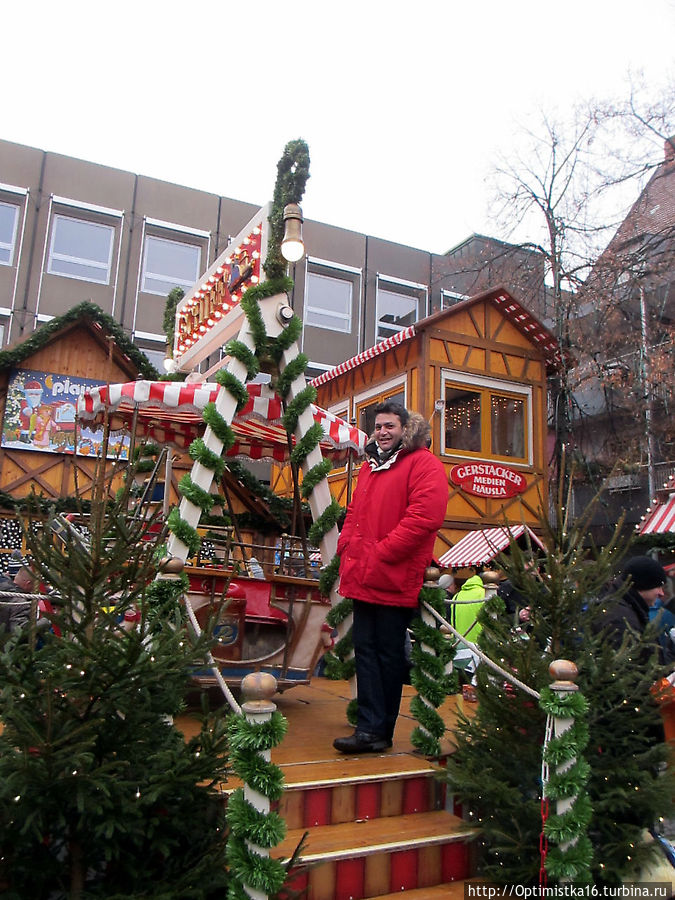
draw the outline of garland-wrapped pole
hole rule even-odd
[[[440,739],[445,731],[445,724],[437,710],[455,686],[452,661],[456,650],[436,626],[432,608],[438,613],[445,611],[444,602],[445,592],[439,586],[440,569],[430,567],[425,570],[425,579],[420,595],[420,617],[413,621],[412,631],[416,641],[412,654],[413,669],[411,675],[411,681],[418,693],[411,701],[411,711],[419,723],[411,735],[411,741],[417,750],[428,756],[439,756],[441,752]]]
[[[549,667],[549,672],[555,680],[552,685],[541,692],[540,705],[552,722],[552,736],[545,746],[543,753],[544,773],[550,764],[555,770],[543,782],[544,809],[550,799],[555,801],[555,815],[544,815],[543,834],[545,839],[552,841],[554,845],[542,860],[542,876],[550,875],[560,882],[589,883],[592,857],[592,847],[586,832],[592,813],[591,805],[585,788],[590,772],[589,764],[580,756],[588,743],[588,728],[585,721],[588,705],[575,683],[578,673],[576,665],[568,660],[554,660]]]
[[[231,875],[235,878],[228,891],[228,900],[267,900],[268,896],[278,894],[284,884],[286,873],[283,864],[278,860],[270,858],[270,850],[284,838],[286,831],[285,823],[278,813],[271,812],[271,802],[279,799],[283,791],[283,773],[271,760],[271,748],[279,744],[286,732],[287,724],[271,700],[277,689],[276,679],[270,674],[257,672],[246,676],[242,681],[242,693],[246,699],[242,706],[242,715],[232,716],[229,723],[229,735],[232,761],[235,772],[244,782],[244,788],[235,791],[229,801],[226,815],[231,832],[227,852]]]

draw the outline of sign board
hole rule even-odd
[[[240,304],[241,298],[247,289],[264,279],[262,265],[267,253],[269,204],[260,210],[230,243],[179,304],[176,312],[173,357],[179,371],[192,371],[203,360],[215,352],[239,332],[243,313]]]
[[[16,369],[11,372],[6,399],[1,442],[3,448],[93,456],[100,456],[103,440],[103,428],[99,426],[92,428],[76,422],[77,402],[86,389],[105,383],[99,380],[79,378],[56,373],[23,369]],[[127,459],[129,450],[129,433],[112,431],[109,437],[108,458]]]
[[[499,463],[468,463],[454,466],[450,469],[450,481],[467,493],[476,496],[496,499],[513,497],[525,491],[527,484],[525,477],[519,472]]]

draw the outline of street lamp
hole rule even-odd
[[[286,204],[283,212],[284,228],[284,235],[281,244],[281,252],[283,257],[289,262],[296,262],[300,260],[304,254],[304,245],[302,235],[302,228],[303,220],[302,211],[299,205],[294,203]]]

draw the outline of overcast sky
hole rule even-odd
[[[277,162],[287,141],[301,136],[310,145],[311,173],[303,203],[306,217],[436,252],[444,252],[474,231],[495,234],[484,181],[499,152],[507,150],[520,123],[527,123],[541,109],[562,116],[579,100],[625,93],[628,72],[641,72],[656,89],[675,73],[675,2],[667,0],[567,0],[557,3],[540,0],[476,0],[473,4],[450,0],[344,0],[340,4],[316,0],[232,2],[228,0],[101,2],[23,0],[2,7],[4,83],[0,137],[262,205],[272,196]]]

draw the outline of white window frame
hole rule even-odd
[[[500,461],[513,468],[523,467],[527,468],[533,466],[533,387],[529,385],[475,375],[469,375],[461,371],[443,368],[441,372],[441,397],[445,400],[447,382],[464,386],[499,391],[509,394],[522,395],[526,400],[526,417],[525,426],[527,431],[526,458],[522,460],[505,459],[499,456]],[[445,408],[443,414],[443,424],[441,428],[441,454],[459,458],[491,460],[495,457],[467,453],[446,447]]]
[[[7,260],[0,258],[0,265],[12,267],[14,264],[14,256],[16,248],[16,241],[18,230],[19,215],[21,211],[21,207],[15,204],[0,200],[0,205],[14,210],[14,220],[11,238],[11,242],[7,243],[0,240],[0,249],[9,251],[9,256]]]
[[[305,272],[304,306],[303,317],[303,333],[305,327],[319,328],[343,334],[352,334],[355,311],[355,296],[357,301],[357,322],[360,306],[362,269],[315,257],[307,257]],[[350,285],[349,313],[330,312],[319,306],[312,305],[310,301],[309,281],[310,276],[341,281]],[[315,313],[319,316],[324,315],[344,320],[345,327],[337,328],[333,325],[310,320],[308,314]]]
[[[389,333],[380,337],[381,293],[396,294],[416,300],[416,312],[413,324],[419,321],[427,315],[428,305],[428,285],[417,283],[378,273],[377,272],[375,338],[375,343],[379,343],[396,333],[405,330],[409,325],[397,325],[390,323],[382,323]],[[405,290],[391,290],[391,287],[408,289],[409,293]]]
[[[47,270],[48,274],[94,283],[106,285],[110,284],[112,261],[115,238],[115,226],[89,219],[84,219],[59,213],[55,213],[52,218],[51,231],[48,255],[48,265]],[[73,221],[81,224],[103,229],[109,232],[110,238],[107,263],[103,263],[97,260],[89,260],[84,257],[77,257],[55,252],[54,245],[57,228],[57,223],[61,220]],[[55,270],[52,265],[54,260],[61,260],[84,265],[96,269],[100,269],[105,272],[105,277],[100,279]]]
[[[186,241],[179,241],[146,232],[144,236],[143,247],[143,262],[141,276],[140,292],[157,296],[167,296],[173,288],[177,287],[191,289],[198,280],[201,272],[202,260],[202,245]],[[196,249],[198,253],[194,278],[188,281],[177,282],[169,277],[159,273],[149,273],[147,267],[148,241],[153,241],[180,246],[188,246]],[[165,291],[151,290],[145,286],[145,280],[148,276],[157,281],[164,281],[168,287]]]
[[[351,334],[353,299],[353,284],[352,280],[342,279],[312,270],[308,269],[306,276],[307,282],[307,290],[304,308],[304,322],[309,327],[315,327],[347,334]],[[311,294],[309,288],[310,278],[322,279],[326,281],[338,281],[349,286],[349,312],[345,313],[334,311],[330,311],[323,307],[310,304]],[[342,327],[319,321],[322,316],[330,316],[330,318],[340,320]],[[316,318],[312,319],[313,314]]]
[[[441,310],[451,309],[457,303],[462,301],[468,299],[468,295],[462,294],[455,291],[445,289],[441,289]],[[452,301],[446,305],[445,301],[447,297]]]

